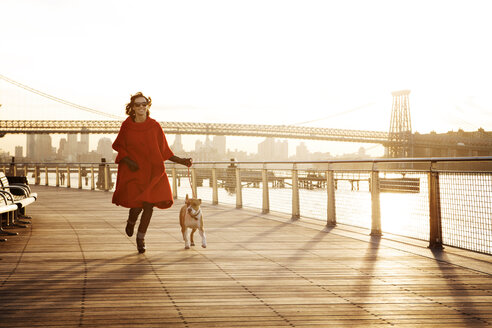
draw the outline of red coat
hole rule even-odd
[[[112,146],[113,149],[118,152],[115,162],[118,163],[118,171],[115,191],[112,198],[114,204],[129,208],[143,208],[143,202],[153,203],[157,207],[163,209],[171,207],[173,203],[172,193],[167,174],[165,170],[164,161],[174,155],[169,147],[163,131],[159,123],[152,118],[148,117],[145,122],[139,123],[135,123],[129,116],[122,124],[118,135]],[[139,170],[132,172],[126,164],[119,162],[127,156],[138,164]]]

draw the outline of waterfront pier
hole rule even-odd
[[[203,203],[208,244],[206,249],[196,246],[190,250],[184,249],[178,222],[178,212],[183,200],[177,199],[172,209],[156,211],[147,235],[147,253],[138,255],[134,238],[128,238],[124,231],[127,209],[111,205],[111,193],[107,192],[39,186],[32,187],[40,197],[29,209],[33,224],[24,229],[14,228],[19,234],[0,244],[0,326],[5,327],[359,327],[484,327],[492,324],[492,263],[489,255],[447,247],[443,250],[430,250],[427,242],[390,235],[370,236],[368,230],[339,224],[333,228],[326,228],[323,222],[309,219],[291,220],[291,216],[276,213],[262,214],[256,210]]]

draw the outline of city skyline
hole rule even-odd
[[[72,134],[62,135],[58,142],[54,142],[51,134],[28,134],[25,146],[15,144],[15,153],[8,156],[15,156],[17,160],[52,162],[62,161],[71,162],[98,162],[102,157],[111,162],[117,154],[111,147],[113,140],[105,135],[97,140],[97,148],[88,147],[92,138],[89,134]],[[214,136],[211,140],[208,135],[204,141],[196,140],[194,149],[184,149],[181,140],[182,135],[175,135],[174,141],[169,143],[174,152],[182,156],[194,155],[197,161],[228,160],[236,154],[240,156],[242,160],[249,159],[284,160],[296,158],[302,160],[309,160],[314,155],[317,160],[331,158],[332,156],[329,152],[321,153],[311,152],[303,140],[296,146],[295,154],[289,154],[289,141],[275,138],[263,138],[264,140],[257,144],[257,152],[248,153],[237,149],[227,148],[227,136]],[[365,148],[361,147],[356,154],[365,154]],[[342,156],[355,155],[347,153]]]

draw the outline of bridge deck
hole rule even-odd
[[[125,237],[124,228],[127,210],[111,205],[109,193],[47,187],[35,187],[41,198],[32,205],[29,214],[34,217],[32,227],[25,229],[16,228],[21,233],[0,244],[0,327],[202,327],[351,327],[360,326],[383,327],[480,327],[492,324],[492,257],[448,248],[443,252],[432,252],[421,245],[413,246],[386,238],[375,239],[345,227],[339,227],[323,233],[321,223],[301,222],[293,223],[280,215],[262,215],[255,211],[224,206],[204,205],[209,247],[184,250],[178,225],[177,216],[181,201],[170,210],[156,210],[147,237],[147,252],[143,255],[137,254],[134,238]]]

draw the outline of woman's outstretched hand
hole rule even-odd
[[[184,158],[183,157],[182,162],[181,164],[187,166],[187,167],[191,167],[192,165],[192,159],[190,158]]]
[[[190,167],[192,166],[192,158],[182,158],[175,156],[173,156],[168,159],[171,161],[185,166]]]

